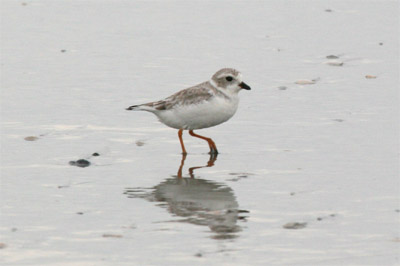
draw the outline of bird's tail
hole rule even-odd
[[[161,110],[165,110],[167,108],[166,106],[166,102],[165,100],[161,100],[159,101],[146,103],[144,104],[129,106],[131,107],[126,108],[126,110],[137,110],[144,111],[153,112],[153,113]]]
[[[157,109],[154,108],[154,103],[145,103],[147,104],[134,105],[127,108],[125,109],[127,110],[142,111],[155,112]]]
[[[132,106],[131,106],[125,109],[128,110],[140,110],[140,105],[134,105]]]

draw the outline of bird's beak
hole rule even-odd
[[[242,82],[239,84],[240,87],[247,90],[251,90],[250,85],[249,87],[246,83]]]

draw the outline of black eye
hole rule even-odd
[[[230,76],[227,76],[226,79],[228,81],[232,81],[234,79]]]

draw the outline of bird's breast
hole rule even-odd
[[[161,112],[157,114],[161,122],[171,127],[179,129],[187,129],[192,130],[211,127],[222,123],[230,119],[235,113],[238,107],[238,98],[226,98],[214,97],[213,99],[195,104],[185,105],[180,105],[170,110]]]

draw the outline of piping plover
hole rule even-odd
[[[206,128],[218,125],[230,119],[235,113],[238,107],[239,100],[238,94],[241,89],[251,90],[247,84],[242,81],[242,76],[240,72],[231,68],[224,68],[215,73],[210,80],[189,88],[180,91],[162,100],[143,104],[131,106],[125,110],[138,110],[147,111],[155,114],[162,123],[168,126],[179,130],[178,133],[183,155],[187,153],[182,138],[183,130],[189,130],[190,135],[207,141],[210,148],[210,154],[217,154],[218,150],[213,140],[209,138],[195,134],[193,130]]]

